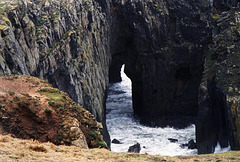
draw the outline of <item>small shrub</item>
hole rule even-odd
[[[58,136],[58,141],[62,141],[63,139],[63,137],[62,136]]]
[[[105,142],[101,141],[102,142],[98,142],[98,147],[103,148],[107,148],[107,147]]]
[[[96,131],[92,132],[90,132],[89,135],[90,136],[94,138],[95,140],[97,137],[98,132]]]
[[[48,101],[48,103],[50,106],[54,106],[54,102],[52,101]]]
[[[14,74],[13,79],[18,79],[18,77],[19,76],[15,75]]]
[[[58,132],[58,140],[60,143],[63,139],[63,135],[62,137],[63,133],[60,129]]]
[[[53,101],[48,101],[48,104],[53,107],[59,108],[61,105],[57,103],[56,103]]]
[[[48,114],[51,114],[52,112],[52,110],[48,108],[46,108],[44,112]]]
[[[61,135],[64,133],[60,130],[58,133]]]

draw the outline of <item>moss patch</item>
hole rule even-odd
[[[61,106],[59,105],[63,106],[64,104],[64,95],[66,95],[66,94],[55,88],[48,87],[45,87],[40,89],[39,88],[38,92],[43,95],[47,96],[50,99],[54,101],[49,101],[49,105],[53,106],[57,105]]]

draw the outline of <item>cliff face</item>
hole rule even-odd
[[[150,1],[145,0],[139,1],[114,2],[112,7],[113,23],[113,27],[116,34],[113,39],[112,47],[113,61],[110,71],[110,79],[115,80],[119,80],[119,73],[121,64],[125,64],[125,71],[132,81],[133,101],[134,112],[146,121],[151,122],[153,121],[159,125],[178,125],[179,121],[172,123],[173,119],[168,120],[167,116],[192,116],[196,117],[198,108],[197,96],[203,68],[203,64],[208,42],[211,38],[211,32],[209,24],[211,9],[211,4],[207,1],[180,1],[170,0]],[[166,118],[161,121],[160,117]]]
[[[221,13],[223,11],[227,11],[231,9],[232,7],[236,7],[239,1],[240,0],[223,0],[225,1],[221,0],[213,0],[213,4],[214,8],[213,12],[216,13]]]
[[[0,58],[0,75],[16,74],[31,75],[47,79],[53,86],[58,88],[63,91],[68,93],[73,100],[77,102],[92,113],[97,119],[105,125],[104,112],[105,92],[108,82],[108,68],[110,60],[109,43],[109,25],[108,21],[109,17],[107,3],[99,3],[91,0],[49,1],[35,1],[26,0],[17,2],[2,2],[1,24],[0,47],[1,45]],[[108,141],[108,134],[104,125],[105,140]]]
[[[70,97],[92,113],[105,126],[104,111],[105,94],[109,79],[113,82],[121,80],[120,75],[120,67],[125,64],[125,71],[132,81],[133,99],[133,107],[135,114],[139,115],[144,123],[164,126],[168,125],[182,127],[194,121],[198,114],[197,135],[199,153],[211,153],[217,142],[220,141],[221,146],[226,146],[229,141],[233,149],[239,148],[238,134],[238,77],[237,64],[239,48],[239,21],[238,10],[225,12],[238,4],[236,0],[230,0],[226,1],[218,0],[211,1],[207,0],[155,0],[120,0],[63,0],[59,1],[55,0],[22,0],[17,3],[13,1],[1,1],[0,14],[0,75],[16,74],[31,75],[45,78],[56,87],[68,93]],[[230,130],[226,135],[223,130]],[[214,45],[209,47],[213,39]],[[212,17],[215,21],[212,27]],[[202,79],[203,70],[205,71]],[[201,86],[198,92],[200,82]]]
[[[1,15],[1,27],[0,44],[1,48],[0,55],[0,75],[15,74],[31,75],[45,78],[56,87],[66,92],[76,101],[92,112],[100,122],[104,116],[103,107],[105,92],[108,81],[108,66],[110,61],[109,42],[109,27],[107,9],[103,9],[97,2],[93,1],[72,0],[70,1],[30,1],[26,0],[14,5],[6,12]]]
[[[240,46],[240,17],[239,8],[236,8],[229,11],[213,15],[214,21],[215,22],[213,44],[210,48],[209,54],[206,60],[205,65],[204,76],[199,91],[199,111],[197,127],[197,135],[198,149],[199,153],[210,153],[214,151],[214,149],[218,141],[222,147],[226,147],[230,145],[232,150],[236,150],[240,149],[240,141],[239,134],[240,136],[239,110],[240,78],[239,74]]]

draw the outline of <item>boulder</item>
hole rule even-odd
[[[120,144],[122,143],[118,140],[114,138],[112,141],[112,143],[116,144]]]
[[[188,143],[188,149],[197,149],[197,146],[196,141],[195,143],[193,139],[191,139]]]
[[[178,139],[168,138],[168,139],[171,143],[175,143],[178,142]]]
[[[188,147],[188,143],[184,143],[186,144],[181,144],[180,147],[183,148]]]
[[[134,145],[129,147],[128,152],[130,152],[139,153],[141,149],[141,147],[139,143],[138,143],[134,144]]]

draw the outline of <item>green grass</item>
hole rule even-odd
[[[44,112],[48,114],[51,114],[52,112],[52,110],[48,108],[46,108]]]
[[[39,93],[46,96],[50,99],[54,101],[51,101],[50,104],[51,104],[54,105],[52,104],[57,105],[52,102],[54,102],[59,104],[60,105],[64,105],[64,98],[63,100],[64,93],[57,89],[49,87],[45,88],[42,88],[38,90]]]
[[[101,148],[107,148],[106,143],[102,141],[100,142],[98,142],[98,146]]]
[[[89,135],[90,136],[94,138],[95,140],[97,137],[98,132],[96,131],[92,132],[90,132]]]
[[[48,103],[50,106],[58,108],[62,106],[63,105],[58,105],[60,104],[53,102],[55,101],[48,101]]]

